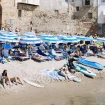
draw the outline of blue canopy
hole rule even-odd
[[[56,36],[48,34],[40,34],[39,36],[40,38],[47,37],[51,38],[52,36],[52,38]]]
[[[0,41],[5,42],[19,42],[18,39],[19,38],[18,35],[17,35],[14,33],[13,32],[1,31],[0,34]]]
[[[32,38],[36,36],[36,34],[32,32],[25,32],[27,33],[23,33],[22,36],[23,37],[25,37]]]
[[[77,39],[86,41],[90,41],[97,40],[91,37],[79,36],[75,36]]]
[[[22,35],[20,39],[20,43],[27,44],[31,44],[42,43],[42,42],[39,37],[38,39],[35,34],[31,32],[29,32],[22,34]]]
[[[61,40],[67,43],[75,43],[80,41],[80,40],[74,37],[70,36],[65,36],[61,38]]]
[[[63,43],[63,41],[58,39],[57,37],[43,37],[41,38],[44,42],[53,43]]]
[[[105,38],[97,38],[95,39],[101,42],[105,42]]]

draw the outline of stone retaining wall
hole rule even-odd
[[[40,7],[31,5],[21,4],[16,5],[14,2],[14,0],[2,0],[2,2],[1,4],[3,9],[2,14],[2,22],[4,26],[7,26],[12,25],[14,30],[16,27],[18,28],[20,32],[30,31],[32,27],[33,31],[40,32],[64,33],[77,33],[77,32],[81,34],[81,33],[86,34],[89,30],[89,26],[88,28],[84,27],[84,24],[81,19],[73,19],[72,17],[75,11],[76,11],[75,7],[74,7],[70,5],[70,10],[69,17],[67,13],[67,8],[63,8],[57,11],[53,10],[44,10],[43,8],[43,11]],[[18,10],[21,10],[21,17],[18,16]],[[90,22],[93,23],[95,22],[91,19]],[[78,18],[79,17],[81,14],[78,14]],[[83,11],[82,8],[81,10]],[[85,17],[84,15],[83,17]]]

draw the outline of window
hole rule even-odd
[[[88,14],[88,18],[92,19],[92,13],[90,11]]]
[[[18,10],[18,17],[21,17],[22,13],[22,10]]]
[[[90,5],[90,0],[85,0],[85,5]]]
[[[76,7],[76,11],[79,11],[79,7]]]
[[[58,15],[59,15],[59,10],[55,10],[55,14]]]

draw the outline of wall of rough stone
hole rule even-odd
[[[76,29],[74,25],[75,25],[75,20],[71,20],[71,16],[69,16],[66,14],[58,14],[58,15],[53,13],[52,15],[50,11],[46,11],[38,12],[40,11],[35,11],[33,15],[33,30],[37,30],[37,32],[42,32],[40,31],[48,32],[59,33],[76,32]]]
[[[2,0],[2,9],[3,7],[2,16],[2,22],[4,26],[9,26],[9,25],[13,26],[13,30],[14,29],[17,27],[20,31],[24,32],[22,31],[29,31],[30,29],[29,30],[30,24],[30,22],[32,19],[31,20],[33,12],[36,7],[35,6],[22,4],[16,5],[14,1],[15,0]],[[21,10],[22,12],[22,16],[20,17],[18,17],[18,10]]]
[[[94,11],[94,8],[88,7],[81,7],[79,12],[76,12],[76,10],[75,6],[71,5],[69,7],[69,14],[68,16],[67,10],[68,6],[67,3],[63,4],[62,5],[62,6],[65,5],[63,9],[63,7],[57,10],[56,12],[57,8],[44,9],[44,7],[42,11],[42,6],[40,7],[35,6],[31,5],[21,4],[16,5],[14,1],[15,0],[2,0],[2,9],[3,7],[2,21],[3,25],[13,25],[14,30],[17,27],[20,31],[21,32],[30,31],[31,26],[33,29],[33,31],[40,32],[45,31],[43,32],[64,33],[75,33],[77,32],[81,34],[82,33],[87,34],[85,33],[89,32],[89,27],[91,27],[92,23],[94,23],[96,15],[96,11]],[[93,13],[93,17],[92,19],[88,19],[87,15],[89,11]],[[84,22],[85,22],[88,21],[91,23],[88,28],[84,27]],[[18,17],[18,10],[21,10],[22,12],[22,16],[20,17]],[[77,13],[76,16],[79,19],[73,17],[75,13]],[[55,4],[53,7],[57,7]],[[61,1],[65,1],[66,0],[61,0]],[[59,4],[61,3],[59,0]],[[85,25],[87,24],[89,23],[85,23]],[[48,2],[49,4],[51,3],[49,2]],[[87,10],[84,9],[88,8],[87,9]],[[42,3],[44,3],[43,1]],[[56,2],[55,3],[56,5]],[[30,24],[31,23],[33,24]]]
[[[53,13],[50,11],[45,11],[39,12],[41,11],[35,11],[33,15],[34,19],[33,17],[33,30],[37,30],[37,32],[46,31],[51,32],[51,31],[55,33],[75,33],[77,32],[81,34],[82,32],[83,34],[90,33],[95,34],[96,32],[88,29],[94,29],[92,28],[94,23],[96,24],[97,13],[97,9],[92,7],[93,6],[84,6],[79,9],[81,10],[77,12],[74,6],[70,5],[70,15],[68,16],[67,12],[63,13],[60,10],[58,15],[54,14],[54,11]],[[92,19],[88,18],[88,13],[92,13]],[[74,15],[76,15],[76,18],[73,18]]]

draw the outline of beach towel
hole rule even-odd
[[[64,77],[59,74],[59,70],[44,70],[42,73],[47,76],[51,77],[53,79],[59,79],[61,80],[66,79]]]
[[[60,76],[60,71],[56,69],[52,70],[43,70],[42,73],[47,76],[48,76],[53,79],[65,80],[65,77],[61,75]],[[69,79],[70,79],[76,82],[80,82],[81,80],[81,79],[72,75],[69,75]]]

